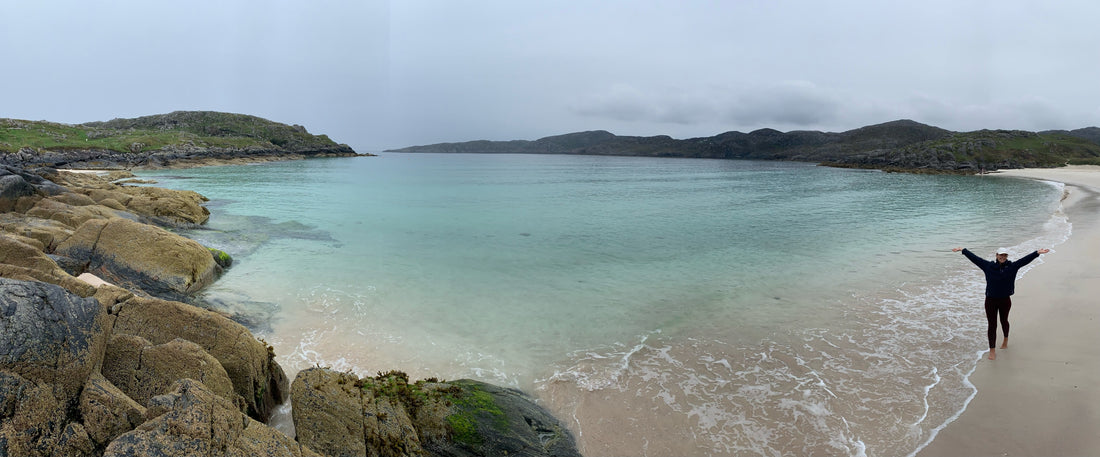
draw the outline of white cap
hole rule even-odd
[[[1000,255],[1001,254],[1007,254],[1009,253],[1007,248],[1002,247],[997,249],[996,254]]]

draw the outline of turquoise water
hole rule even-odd
[[[401,368],[415,377],[476,378],[527,390],[571,425],[586,455],[683,455],[770,454],[901,455],[916,451],[962,408],[975,391],[966,380],[984,346],[984,319],[980,309],[981,277],[952,247],[965,246],[984,254],[1003,244],[1020,254],[1063,242],[1070,228],[1061,214],[1059,185],[1007,178],[905,175],[778,162],[537,155],[386,155],[380,157],[318,160],[149,172],[162,186],[195,190],[211,198],[209,227],[187,235],[235,255],[235,264],[202,298],[242,317],[272,344],[289,373],[317,364],[367,374]]]

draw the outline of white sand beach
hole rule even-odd
[[[1003,171],[993,175],[1034,178],[1065,183],[1069,195],[1064,204],[1067,217],[1072,224],[1072,234],[1069,240],[1042,257],[1044,262],[1018,280],[1010,316],[1011,330],[1008,349],[998,350],[995,362],[983,358],[969,380],[978,388],[976,396],[957,420],[947,425],[927,447],[917,454],[922,457],[949,456],[1067,456],[1100,455],[1100,361],[1100,222],[1100,166],[1071,166],[1057,169],[1032,169]]]

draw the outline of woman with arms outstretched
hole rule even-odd
[[[1000,349],[1006,349],[1009,332],[1008,316],[1011,306],[1011,297],[1014,293],[1014,283],[1018,270],[1043,254],[1049,253],[1049,249],[1040,249],[1025,256],[1016,261],[1009,261],[1007,248],[997,249],[995,261],[984,260],[963,247],[958,247],[951,250],[955,252],[961,251],[965,256],[985,273],[987,284],[985,294],[985,307],[988,323],[989,360],[996,360],[995,348],[998,314],[1004,338]]]

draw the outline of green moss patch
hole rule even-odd
[[[208,247],[207,249],[210,251],[216,263],[221,267],[226,268],[232,265],[233,260],[231,256],[227,253],[218,249]]]

